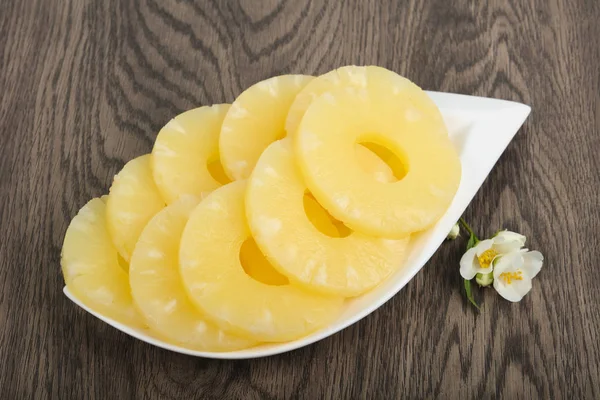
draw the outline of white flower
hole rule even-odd
[[[460,274],[465,279],[470,280],[478,274],[488,274],[493,271],[493,263],[496,258],[502,255],[517,251],[522,247],[525,237],[516,233],[507,231],[503,231],[491,239],[487,239],[480,242],[464,254],[460,261]]]
[[[478,273],[487,274],[493,270],[492,261],[500,254],[495,250],[493,249],[494,241],[493,239],[487,239],[480,242],[465,253],[460,260],[460,273],[463,278],[469,280],[473,279]]]
[[[498,232],[493,238],[497,249],[501,253],[507,253],[516,249],[520,249],[524,246],[526,241],[526,237],[518,233],[506,230]]]
[[[457,238],[460,234],[460,230],[459,225],[457,222],[456,224],[454,224],[450,232],[448,233],[447,238],[449,240],[453,240]]]
[[[511,302],[518,302],[531,290],[532,286],[531,280],[538,274],[542,267],[543,263],[543,255],[537,251],[528,251],[528,249],[523,249],[511,252],[500,257],[495,264],[493,273],[494,277],[493,286],[500,295]]]

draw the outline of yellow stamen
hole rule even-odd
[[[484,268],[489,268],[493,260],[498,254],[499,253],[495,250],[490,248],[482,253],[478,258],[479,263],[481,267],[481,268],[486,269]]]
[[[513,280],[519,281],[523,280],[522,271],[520,270],[515,271],[517,272],[505,272],[501,274],[500,274],[499,278],[503,280],[506,284],[511,284]]]

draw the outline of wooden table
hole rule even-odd
[[[0,5],[0,202],[3,232],[0,247],[0,396],[4,399],[46,398],[59,399],[277,399],[515,398],[600,399],[600,201],[600,4],[597,0],[449,1],[291,1],[156,1],[3,0]],[[162,350],[130,338],[78,309],[61,293],[60,250],[68,222],[89,199],[107,192],[113,176],[127,160],[150,151],[158,129],[177,113],[203,104],[231,102],[245,87],[264,78],[290,72],[317,74],[348,64],[376,64],[398,71],[426,89],[510,99],[529,104],[534,110],[466,212],[466,217],[482,236],[504,227],[527,234],[529,247],[543,251],[547,261],[530,294],[521,303],[510,304],[490,289],[477,294],[485,309],[479,314],[466,303],[457,266],[465,241],[445,243],[423,270],[392,300],[359,323],[330,338],[291,353],[264,359],[232,362],[193,358]]]

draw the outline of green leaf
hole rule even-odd
[[[479,307],[474,298],[471,289],[471,284],[470,280],[464,279],[464,285],[467,297],[467,298],[472,305],[476,307],[478,311],[481,311],[480,307]]]
[[[462,226],[469,234],[469,239],[466,247],[466,251],[474,247],[479,243],[479,239],[475,234],[473,230],[469,225],[464,219],[460,217],[459,222]],[[480,307],[479,307],[474,298],[471,289],[471,281],[464,278],[464,285],[467,298],[472,305],[477,308],[478,311],[481,311]]]
[[[471,233],[467,244],[466,250],[468,250],[474,247],[479,241],[474,234],[475,233]]]

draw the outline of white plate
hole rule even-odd
[[[329,336],[358,321],[382,305],[403,288],[431,257],[443,241],[453,225],[460,217],[509,143],[526,119],[531,110],[529,106],[518,103],[494,99],[435,92],[428,92],[440,109],[447,124],[450,136],[459,153],[462,164],[462,179],[457,193],[447,212],[434,227],[418,235],[411,242],[411,249],[404,266],[378,287],[364,295],[349,301],[343,312],[337,320],[327,327],[304,338],[287,343],[263,345],[249,349],[224,353],[205,352],[188,350],[156,339],[141,331],[130,328],[94,312],[74,297],[67,287],[63,288],[65,295],[76,304],[88,312],[123,332],[143,341],[165,349],[194,356],[225,359],[243,359],[261,357],[287,352],[310,344]]]

